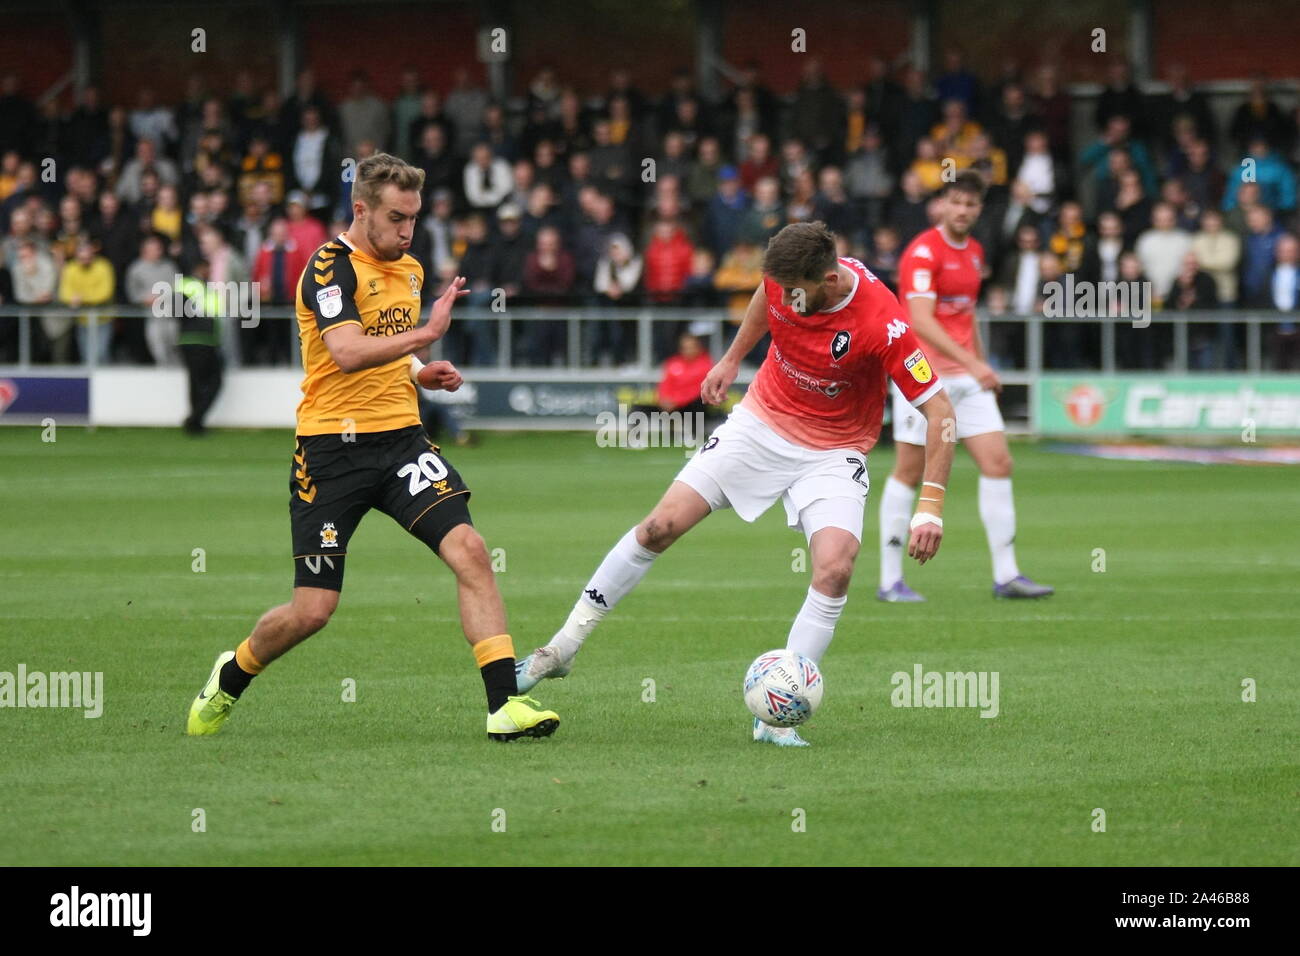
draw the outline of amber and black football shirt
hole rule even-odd
[[[297,435],[334,434],[348,428],[360,433],[388,431],[420,424],[415,387],[410,379],[410,357],[405,355],[381,366],[346,374],[337,366],[322,338],[327,330],[349,323],[359,325],[367,336],[389,336],[409,330],[419,323],[423,269],[409,253],[394,261],[379,261],[354,248],[342,235],[322,245],[311,258],[297,286],[296,309],[303,366],[302,399],[297,408]]]

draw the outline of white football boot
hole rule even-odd
[[[548,645],[537,649],[525,658],[517,661],[515,666],[517,690],[517,694],[526,694],[542,680],[550,678],[562,678],[571,672],[571,664],[563,661],[558,651]]]
[[[795,727],[775,727],[767,724],[754,717],[753,740],[757,742],[766,742],[785,747],[803,747],[812,746],[809,742],[801,738]]]

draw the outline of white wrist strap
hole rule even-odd
[[[941,517],[925,512],[917,512],[912,518],[910,522],[910,529],[915,530],[921,525],[929,523],[935,524],[942,529],[943,525],[943,521]]]

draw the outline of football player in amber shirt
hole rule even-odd
[[[427,324],[418,325],[423,271],[408,251],[420,206],[424,172],[382,152],[358,164],[352,194],[354,219],[348,230],[315,251],[299,280],[296,307],[305,377],[297,413],[297,445],[290,468],[289,499],[295,573],[292,602],[268,610],[237,649],[220,654],[205,686],[192,704],[186,731],[193,736],[215,733],[227,720],[233,704],[267,665],[325,626],[338,605],[350,539],[364,515],[374,508],[386,513],[440,557],[455,574],[462,629],[474,653],[488,698],[487,734],[493,740],[548,736],[559,726],[555,712],[536,710],[517,693],[513,644],[484,541],[471,523],[466,482],[425,435],[418,413],[415,384],[455,391],[462,379],[450,362],[419,363],[413,354],[443,337],[455,299],[469,291],[458,276],[433,305]]]

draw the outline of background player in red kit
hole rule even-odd
[[[905,250],[899,266],[899,297],[906,303],[912,327],[943,380],[956,413],[955,434],[965,445],[979,469],[979,508],[992,558],[995,597],[1036,598],[1053,594],[1053,589],[1021,575],[1015,558],[1015,514],[1011,480],[1012,462],[995,393],[1001,389],[1000,379],[988,364],[974,316],[984,262],[982,246],[969,234],[981,210],[984,187],[977,173],[963,172],[944,188],[939,224],[917,236]],[[887,479],[880,507],[880,601],[909,602],[925,600],[903,582],[902,548],[914,498],[928,459],[927,424],[909,405],[906,394],[893,389],[893,425],[898,457],[893,474]]]
[[[737,374],[740,361],[770,330],[772,345],[743,401],[688,462],[648,516],[621,539],[596,570],[559,633],[516,667],[520,694],[543,678],[565,676],[585,638],[613,607],[634,588],[664,550],[713,511],[730,507],[751,523],[780,498],[790,526],[806,534],[812,559],[812,584],[789,632],[787,647],[818,662],[829,645],[844,605],[860,541],[867,492],[866,455],[879,436],[887,378],[892,379],[928,422],[924,466],[927,492],[912,520],[908,553],[922,563],[935,555],[942,536],[942,501],[953,454],[952,444],[942,440],[943,421],[954,412],[895,296],[856,259],[836,257],[834,235],[821,222],[788,224],[770,241],[763,260],[764,283],[756,290],[735,340],[705,380],[700,392],[705,403],[720,404]],[[754,739],[790,746],[806,745],[793,728],[773,728],[754,719]]]

